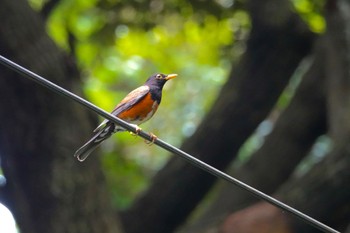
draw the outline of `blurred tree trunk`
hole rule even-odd
[[[325,58],[325,73],[326,79],[329,128],[329,135],[332,140],[332,150],[325,159],[310,170],[304,177],[300,177],[292,180],[288,183],[277,193],[282,199],[312,216],[334,227],[340,231],[344,231],[349,223],[350,215],[350,190],[349,186],[350,174],[350,148],[349,144],[350,138],[350,59],[350,37],[348,32],[350,31],[350,2],[345,0],[329,0],[326,6],[327,31],[324,38]],[[317,232],[317,231],[298,221],[293,221],[292,226],[295,232]]]
[[[293,176],[275,195],[284,202],[342,232],[346,230],[350,217],[350,191],[349,187],[350,173],[350,149],[349,145],[350,135],[350,103],[349,99],[350,93],[350,38],[348,33],[350,29],[350,1],[340,0],[336,1],[330,0],[327,4],[327,31],[322,41],[323,56],[325,64],[321,72],[325,73],[326,80],[325,84],[327,96],[329,127],[329,135],[333,142],[332,150],[324,159],[309,170],[306,174],[299,176]],[[296,232],[301,233],[306,232],[311,233],[320,231],[299,220],[292,218],[270,205],[260,203],[234,213],[227,218],[221,227],[221,232],[228,233],[263,232]],[[282,227],[276,231],[276,226]]]
[[[81,164],[73,158],[74,151],[85,139],[80,135],[89,135],[96,120],[90,113],[72,102],[57,95],[1,65],[0,70],[0,100],[1,104],[0,117],[1,124],[0,139],[0,149],[1,163],[7,182],[0,190],[0,201],[7,205],[13,213],[21,231],[27,233],[58,232],[82,233],[95,232],[121,232],[118,221],[118,217],[111,207],[109,197],[100,165],[97,159]],[[60,51],[45,33],[45,26],[39,15],[30,8],[26,0],[2,0],[0,4],[0,54],[7,57],[56,83],[81,94],[79,74],[73,60]]]
[[[5,186],[0,188],[0,198],[13,212],[22,232],[120,232],[118,217],[111,206],[103,175],[98,160],[90,160],[83,164],[78,163],[72,156],[76,148],[86,141],[80,135],[89,136],[96,119],[83,108],[54,94],[0,65],[0,97],[1,107],[0,156],[7,182]],[[316,60],[304,79],[292,103],[276,124],[273,131],[262,148],[245,164],[232,174],[269,193],[274,193],[282,200],[339,229],[345,229],[349,215],[349,189],[347,183],[350,178],[348,142],[350,138],[349,73],[349,22],[350,8],[347,0],[330,0],[328,6],[327,56]],[[222,170],[228,167],[242,144],[262,120],[268,115],[296,68],[312,47],[314,36],[292,11],[287,0],[251,0],[247,3],[253,26],[246,50],[238,64],[234,66],[229,77],[212,109],[194,135],[185,142],[182,149]],[[174,157],[156,176],[151,186],[122,217],[127,232],[171,232],[181,224],[203,198],[215,182],[215,178],[180,159]],[[79,93],[79,74],[72,58],[68,57],[54,45],[45,33],[45,27],[39,16],[33,12],[24,0],[3,0],[0,4],[0,54],[9,58],[69,89]],[[316,230],[289,218],[279,210],[266,203],[260,203],[230,215],[222,224],[215,222],[216,231],[231,232],[260,232],[265,228],[270,232],[311,232]],[[325,159],[303,176],[293,177],[276,193],[277,188],[288,178],[297,164],[305,155],[316,138],[325,131],[325,100],[323,81],[313,88],[326,66],[327,93],[330,134],[334,142],[334,149]],[[245,193],[224,189],[221,197],[231,199],[214,202],[211,214],[223,218],[227,213],[240,209],[255,201]],[[208,218],[204,216],[201,221],[206,223]],[[198,231],[211,230],[208,226]]]
[[[345,233],[350,233],[350,226],[349,224]]]
[[[341,232],[345,231],[350,219],[350,191],[348,184],[350,177],[350,171],[349,167],[350,161],[350,156],[349,137],[342,144],[338,143],[331,152],[324,160],[320,162],[304,175],[294,177],[284,184],[282,188],[276,193],[277,198],[306,214],[336,229]],[[245,233],[249,232],[266,233],[276,232],[281,233],[287,233],[291,232],[300,233],[317,233],[321,231],[314,227],[307,224],[299,219],[294,218],[277,208],[267,203],[259,203],[229,215],[225,220],[222,225],[219,226],[219,230],[209,232],[236,233]]]
[[[292,12],[288,1],[273,0],[265,1],[253,0],[248,4],[252,19],[253,27],[247,44],[247,48],[238,65],[233,67],[229,79],[222,89],[220,94],[213,107],[197,130],[195,134],[184,143],[182,149],[221,170],[225,169],[234,158],[239,148],[256,127],[269,113],[301,60],[309,53],[313,40],[313,36],[297,16]],[[202,199],[215,182],[215,178],[182,160],[178,158],[172,158],[164,168],[155,176],[149,189],[135,202],[133,206],[122,214],[122,220],[126,231],[130,233],[143,232],[171,232],[185,219]],[[274,8],[267,7],[273,3]]]
[[[349,167],[350,161],[350,155],[349,138],[342,144],[337,144],[331,152],[323,161],[319,163],[303,176],[294,178],[283,186],[281,190],[276,195],[287,203],[301,211],[342,232],[345,230],[350,218],[350,190],[347,185],[350,179],[350,171]],[[293,232],[301,233],[306,232],[311,233],[320,231],[293,217],[293,221],[289,220]]]
[[[308,153],[317,138],[326,132],[326,105],[324,85],[324,74],[323,70],[325,57],[321,48],[317,46],[314,59],[309,69],[305,74],[290,103],[277,120],[272,131],[266,138],[263,145],[250,158],[247,162],[236,168],[231,169],[230,175],[268,194],[271,194],[276,191],[278,187],[286,181],[299,163]],[[259,200],[251,195],[247,195],[247,192],[226,182],[221,182],[220,191],[210,205],[201,216],[190,225],[183,229],[183,232],[202,232],[206,231],[210,232],[213,228],[217,228],[228,214],[246,207]]]

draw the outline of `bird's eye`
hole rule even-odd
[[[158,79],[162,79],[162,78],[161,74],[157,74],[156,77]]]

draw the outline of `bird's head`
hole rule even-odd
[[[163,87],[164,84],[169,80],[177,77],[177,74],[171,74],[167,75],[159,73],[157,74],[153,74],[155,75],[150,76],[146,82],[146,85],[150,86],[154,86]]]

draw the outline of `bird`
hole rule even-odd
[[[169,80],[176,78],[178,74],[170,74],[166,75],[158,72],[157,74],[151,75],[143,85],[135,89],[125,96],[121,101],[114,109],[111,114],[135,126],[136,128],[136,134],[142,130],[138,125],[139,125],[149,120],[153,116],[161,102],[163,85]],[[113,134],[117,132],[125,131],[125,129],[106,119],[93,131],[95,133],[90,140],[89,140],[75,152],[74,156],[82,163],[99,145]],[[156,138],[156,136],[150,133],[153,143]]]

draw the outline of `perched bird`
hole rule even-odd
[[[161,74],[156,74],[149,77],[145,84],[132,91],[121,101],[111,113],[113,115],[131,124],[137,126],[147,121],[154,115],[161,101],[162,93],[162,89],[165,83],[169,80],[177,77],[177,74],[171,74],[167,75]],[[94,136],[80,148],[75,152],[74,156],[80,161],[84,161],[94,149],[96,149],[100,144],[114,133],[121,131],[125,131],[125,129],[106,119],[92,132],[95,132]],[[138,131],[142,130],[139,127]],[[155,140],[156,137],[153,135]]]

